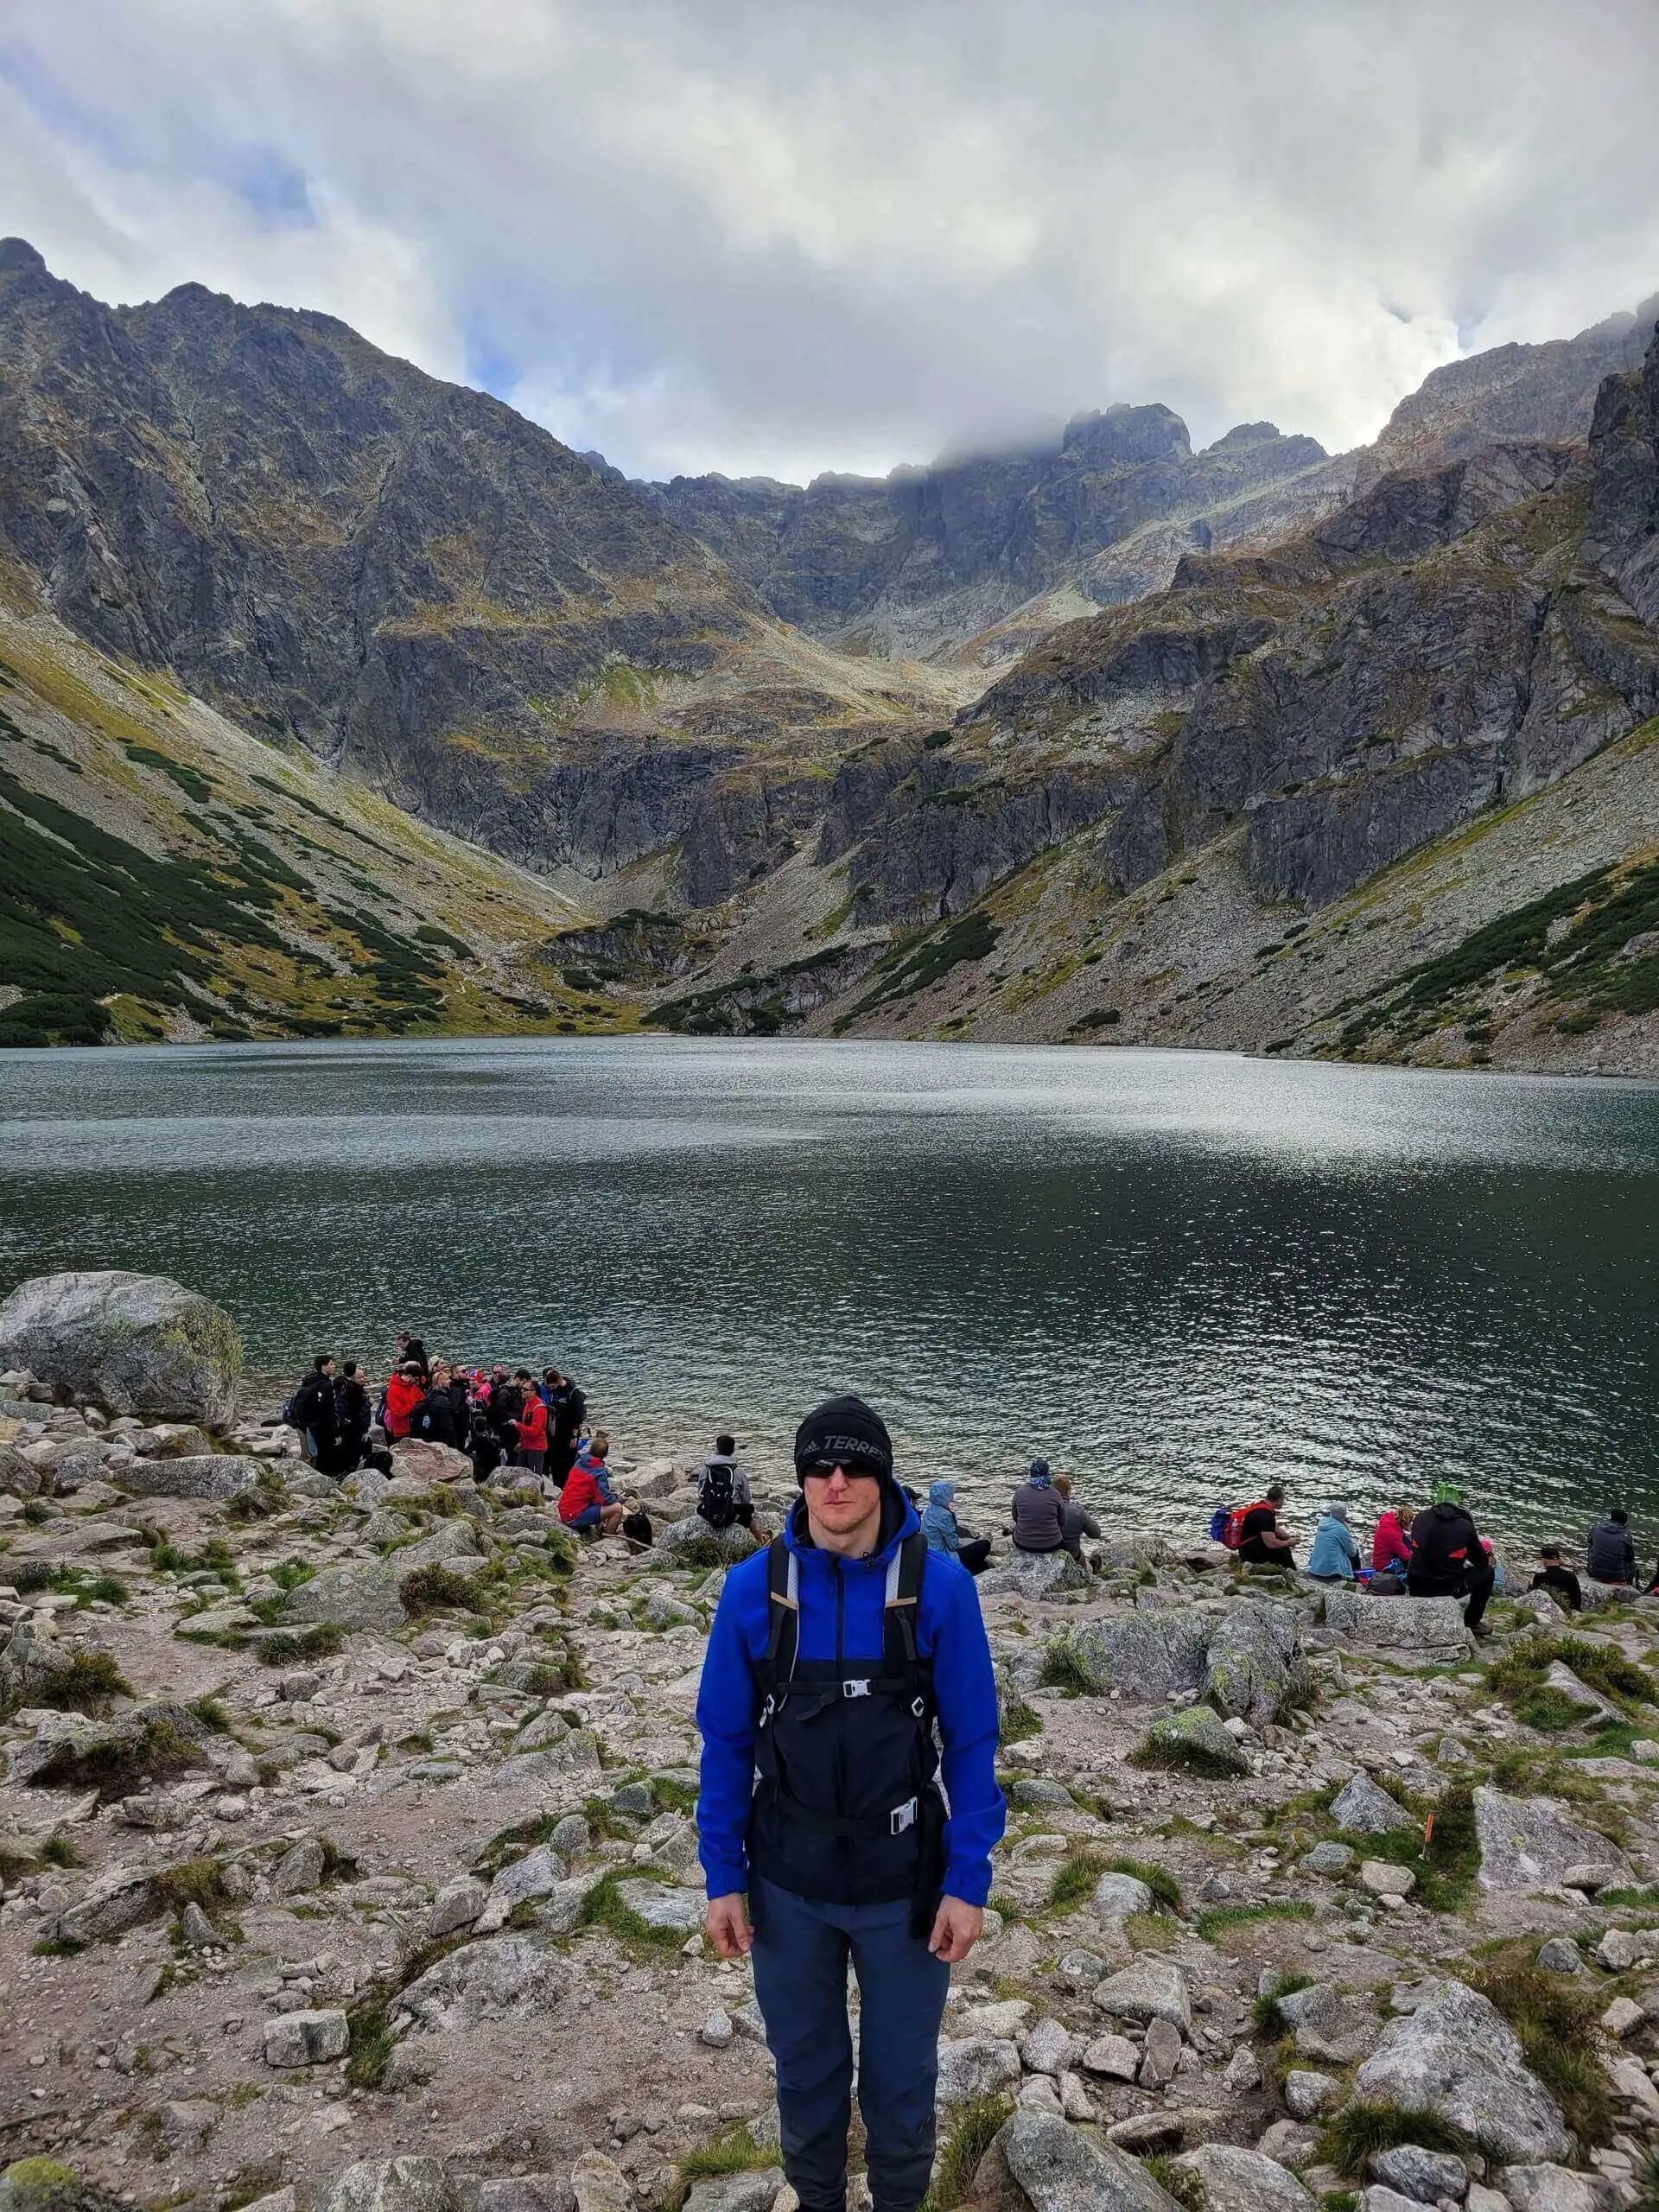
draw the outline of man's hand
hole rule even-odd
[[[705,1936],[719,1958],[732,1960],[749,1953],[753,1940],[746,1911],[745,1899],[741,1892],[709,1899],[705,1919]]]
[[[965,1958],[981,1936],[984,1921],[983,1909],[947,1895],[942,1899],[929,1942],[930,1952],[945,1962],[954,1964]],[[714,1907],[710,1908],[711,1929]]]

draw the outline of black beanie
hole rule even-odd
[[[848,1468],[875,1473],[886,1483],[893,1478],[893,1453],[890,1435],[878,1414],[858,1396],[849,1395],[826,1400],[810,1413],[798,1429],[794,1445],[794,1459],[798,1481],[810,1465],[825,1460],[837,1461]]]

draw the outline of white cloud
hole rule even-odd
[[[1659,17],[1648,0],[1467,0],[1456,10],[1420,0],[11,0],[0,59],[0,226],[29,234],[60,272],[105,296],[136,297],[190,276],[238,295],[324,308],[440,373],[485,376],[567,439],[645,473],[879,468],[1120,399],[1165,399],[1205,438],[1262,416],[1341,446],[1373,435],[1395,400],[1459,348],[1566,334],[1659,286],[1659,142],[1648,111],[1659,70]]]

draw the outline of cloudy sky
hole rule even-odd
[[[241,297],[324,308],[431,370],[493,390],[581,448],[597,447],[632,473],[877,471],[976,442],[1013,440],[1085,407],[1159,398],[1181,410],[1200,442],[1264,416],[1340,448],[1373,435],[1396,399],[1459,351],[1567,334],[1659,289],[1659,6],[1648,0],[4,0],[0,9],[0,228],[32,238],[59,272],[107,300],[143,300],[191,278]]]

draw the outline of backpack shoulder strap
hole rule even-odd
[[[765,1664],[769,1675],[769,1687],[792,1676],[798,1651],[799,1630],[799,1560],[780,1534],[768,1545],[767,1567],[769,1626]]]
[[[913,1670],[918,1660],[915,1630],[924,1570],[930,1549],[925,1534],[918,1529],[903,1541],[889,1563],[887,1574],[884,1615],[884,1637],[887,1664]]]

